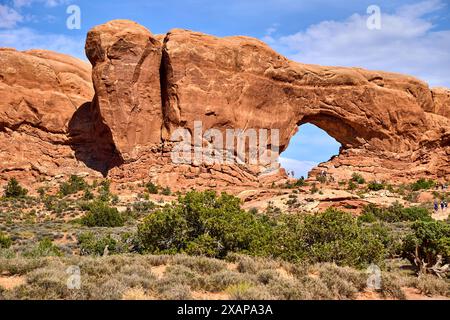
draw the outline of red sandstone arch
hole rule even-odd
[[[280,149],[285,150],[300,124],[310,122],[325,130],[343,145],[339,156],[321,166],[345,178],[355,171],[381,179],[413,179],[424,176],[445,179],[450,175],[450,95],[447,89],[431,89],[422,81],[403,75],[352,68],[324,67],[293,62],[280,55],[259,40],[246,37],[231,37],[219,38],[196,32],[175,29],[163,36],[154,36],[145,28],[131,21],[119,20],[96,27],[89,32],[86,44],[86,53],[93,66],[92,73],[95,95],[93,103],[89,104],[93,92],[89,80],[90,68],[78,60],[50,52],[34,51],[23,53],[6,49],[0,50],[0,61],[17,69],[17,73],[11,74],[0,70],[0,158],[3,174],[28,176],[68,174],[86,171],[95,175],[98,169],[113,179],[133,181],[152,178],[166,185],[192,184],[210,186],[260,184],[259,168],[247,166],[201,166],[197,167],[175,166],[170,162],[171,133],[180,126],[191,130],[195,120],[202,120],[205,129],[280,129]],[[19,146],[26,146],[25,157],[16,157]],[[96,148],[96,143],[105,141],[106,148]],[[77,107],[90,105],[82,110],[77,112]]]

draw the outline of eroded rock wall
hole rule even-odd
[[[15,176],[27,181],[34,181],[42,178],[55,176],[69,172],[86,172],[95,175],[96,171],[89,169],[84,162],[77,159],[71,145],[69,127],[74,114],[80,107],[89,105],[94,95],[91,79],[91,69],[89,64],[68,56],[43,50],[35,50],[23,52],[19,52],[13,49],[0,49],[0,117],[0,176],[5,179],[10,176]],[[84,131],[83,135],[87,136],[88,132]]]
[[[197,165],[174,165],[169,155],[174,142],[170,139],[176,128],[186,128],[192,133],[195,121],[201,121],[205,130],[213,128],[223,132],[227,129],[280,129],[279,150],[284,151],[301,124],[312,123],[322,128],[342,144],[340,155],[314,169],[312,175],[324,169],[338,179],[348,179],[353,172],[362,172],[368,179],[405,181],[424,176],[445,179],[450,173],[450,96],[447,88],[430,89],[426,83],[409,76],[354,68],[324,67],[293,62],[280,55],[259,40],[246,37],[229,37],[221,38],[176,28],[165,35],[154,36],[150,31],[132,21],[116,20],[92,29],[87,36],[86,53],[94,69],[76,59],[45,51],[18,52],[10,49],[0,49],[0,63],[6,67],[0,70],[0,147],[1,174],[7,175],[50,176],[84,172],[93,175],[103,174],[117,181],[137,181],[151,179],[161,184],[178,188],[198,186],[210,187],[255,186],[286,178],[282,170],[270,176],[261,176],[261,167],[246,165],[203,164]],[[269,148],[273,142],[269,140],[265,147]],[[93,87],[90,81],[92,71]]]

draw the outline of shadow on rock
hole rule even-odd
[[[123,161],[116,149],[109,127],[104,124],[98,111],[94,103],[88,102],[80,106],[74,114],[69,123],[68,130],[70,147],[74,150],[76,159],[86,164],[86,166],[101,173],[106,177],[111,168],[122,165]]]

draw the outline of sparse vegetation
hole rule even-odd
[[[371,204],[365,206],[359,219],[360,221],[365,222],[371,222],[380,221],[392,223],[396,222],[409,221],[414,221],[419,220],[428,221],[432,220],[430,212],[426,208],[420,207],[413,207],[405,208],[398,203],[396,203],[386,208],[379,207],[375,205]]]
[[[313,183],[311,187],[310,192],[311,194],[315,194],[315,193],[319,192],[319,190],[316,184],[317,183]]]
[[[352,191],[357,189],[357,185],[354,181],[350,180],[348,183],[348,190],[351,190]]]
[[[123,299],[189,299],[201,297],[245,300],[278,299],[288,300],[317,299],[354,299],[362,295],[365,290],[368,276],[365,272],[329,263],[321,263],[310,265],[296,265],[273,260],[240,256],[229,257],[231,261],[246,261],[255,265],[252,269],[230,270],[229,264],[213,259],[180,255],[171,256],[131,255],[100,257],[51,257],[39,260],[32,258],[0,258],[0,270],[13,275],[26,275],[27,283],[2,292],[4,299],[106,299],[110,300]],[[409,287],[415,288],[424,294],[450,296],[447,281],[429,276],[418,279],[410,275],[402,275],[398,272],[385,271],[382,277],[382,288],[378,295],[382,298],[406,299],[403,289],[407,283]],[[67,269],[74,265],[80,266],[83,273],[83,281],[80,290],[67,290]]]
[[[125,219],[123,215],[119,213],[117,209],[109,206],[108,204],[102,201],[98,200],[88,205],[89,210],[81,220],[82,224],[89,227],[116,227],[124,225]]]
[[[0,248],[8,248],[12,245],[12,241],[11,238],[7,235],[1,232],[0,233]]]
[[[68,181],[61,184],[59,192],[61,196],[65,196],[77,193],[77,192],[85,190],[87,188],[87,184],[84,180],[84,179],[80,177],[75,175],[71,175]]]
[[[362,175],[357,173],[353,173],[352,177],[350,181],[351,181],[358,184],[364,184],[365,182],[365,180]]]
[[[433,273],[445,277],[450,271],[445,265],[450,263],[450,225],[444,222],[438,221],[416,221],[412,226],[412,232],[405,238],[402,253],[403,257],[409,260],[419,273],[423,274],[428,273]]]
[[[204,252],[207,256],[223,257],[230,251],[245,251],[250,250],[253,243],[253,239],[263,232],[263,225],[259,223],[259,218],[241,209],[239,199],[223,193],[219,198],[215,192],[209,191],[201,193],[193,191],[188,193],[184,197],[180,197],[177,204],[166,207],[145,218],[144,222],[138,227],[138,239],[142,251],[158,253],[192,252]]]
[[[146,187],[147,191],[151,194],[158,194],[159,188],[158,186],[151,182],[148,182],[146,185]]]
[[[430,179],[429,180],[422,178],[413,183],[409,186],[412,191],[427,190],[432,188],[436,185],[434,181]]]
[[[370,181],[367,186],[368,189],[372,191],[379,191],[385,189],[386,187],[384,183],[376,181]]]
[[[37,258],[53,256],[61,256],[62,254],[61,250],[55,245],[53,244],[52,240],[46,237],[45,237],[36,244],[31,250],[24,252],[24,256],[33,258]]]
[[[316,176],[316,181],[317,181],[322,184],[326,183],[327,181],[327,179],[326,175],[325,175],[320,174]]]
[[[170,188],[168,187],[166,187],[162,189],[161,194],[166,196],[170,196],[172,193]]]
[[[218,196],[213,192],[198,192],[194,191],[179,199],[179,203],[165,208],[145,218],[144,222],[138,227],[138,240],[142,251],[153,253],[170,253],[183,252],[214,257],[224,257],[230,252],[239,252],[256,255],[275,256],[291,261],[307,260],[313,262],[336,262],[343,265],[361,266],[373,262],[380,262],[384,256],[384,246],[370,230],[360,227],[351,215],[331,209],[324,213],[310,216],[298,215],[282,215],[278,217],[256,216],[241,209],[239,199],[225,194]]]
[[[412,288],[421,294],[449,296],[448,270],[449,246],[448,221],[436,222],[431,218],[430,205],[426,204],[422,207],[405,207],[397,203],[388,207],[368,205],[358,218],[335,208],[314,214],[301,212],[302,206],[314,203],[316,198],[295,186],[292,191],[276,190],[285,202],[271,201],[266,210],[242,209],[240,200],[234,196],[212,192],[189,192],[170,204],[164,204],[163,200],[149,200],[148,193],[125,204],[124,200],[111,193],[108,179],[95,183],[65,197],[58,197],[58,186],[52,190],[47,184],[38,198],[25,196],[3,198],[0,202],[0,273],[26,277],[26,284],[0,292],[4,299],[198,299],[207,296],[230,299],[352,299],[364,297],[367,277],[364,269],[373,262],[382,268],[382,289],[375,294],[381,298],[405,299]],[[83,285],[81,290],[66,290],[67,268],[73,265],[79,265],[83,273]],[[352,180],[360,194],[368,190]],[[69,179],[67,183],[79,186],[83,184],[77,179]],[[436,198],[445,199],[445,192],[436,192]],[[406,186],[402,189],[410,193],[419,193]],[[157,193],[164,195],[167,188],[158,188]],[[311,185],[313,192],[320,192],[315,183]],[[115,206],[121,206],[126,211],[120,213]],[[401,187],[393,186],[392,193]]]
[[[304,177],[303,176],[299,178],[295,183],[295,187],[300,187],[307,186],[307,184]]]
[[[86,232],[79,235],[78,239],[78,243],[80,247],[80,251],[81,255],[96,255],[100,256],[106,254],[104,253],[113,254],[124,253],[128,251],[128,247],[124,239],[115,239],[111,234],[103,235],[94,234],[93,232]]]
[[[28,194],[28,190],[22,187],[19,183],[15,178],[11,178],[8,182],[4,189],[4,197],[7,198],[23,198]]]

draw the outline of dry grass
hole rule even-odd
[[[25,278],[21,276],[0,276],[0,288],[2,288],[5,290],[11,290],[26,283]]]
[[[378,292],[370,292],[366,290],[367,275],[362,271],[327,263],[308,266],[245,256],[232,256],[228,262],[201,257],[191,257],[183,255],[167,256],[135,255],[130,254],[102,257],[64,257],[28,258],[18,257],[0,258],[0,286],[1,296],[6,299],[102,299],[117,300],[121,299],[134,300],[161,299],[197,299],[201,300],[216,299],[260,300],[269,299],[297,300],[334,299],[402,299],[428,295],[434,297],[450,296],[448,280],[443,280],[430,276],[424,276],[418,279],[401,271],[384,271],[382,277],[382,289]],[[81,271],[81,290],[70,290],[67,286],[68,275],[66,271],[69,266],[78,266]]]

